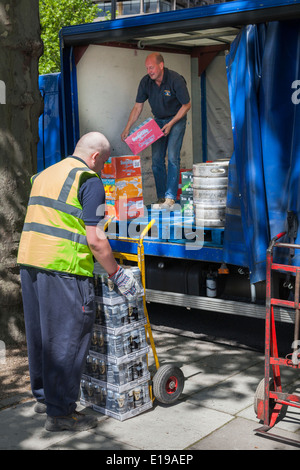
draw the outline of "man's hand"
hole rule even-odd
[[[127,124],[125,128],[121,134],[121,137],[122,141],[126,141],[124,140],[128,137],[130,129],[137,120],[142,112],[144,103],[135,103],[135,104],[131,111]]]
[[[129,129],[128,131],[127,128],[125,128],[122,133],[121,136],[121,140],[124,141],[126,141],[124,140],[128,137],[129,133]]]
[[[126,299],[130,301],[135,299],[137,295],[141,294],[141,290],[139,284],[130,270],[126,270],[121,266],[119,266],[115,274],[108,276],[117,286],[120,291],[126,298]]]
[[[171,122],[167,123],[161,128],[163,129],[161,129],[165,136],[166,136],[170,133],[172,126]]]
[[[165,136],[166,136],[170,133],[171,129],[173,126],[175,124],[187,114],[191,107],[191,102],[188,103],[183,105],[182,105],[175,116],[174,116],[172,120],[165,124],[161,129]]]

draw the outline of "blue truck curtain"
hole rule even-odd
[[[249,267],[251,284],[266,279],[266,251],[272,237],[287,229],[287,211],[293,211],[300,221],[300,74],[299,66],[300,56],[300,21],[289,21],[245,26],[233,43],[226,60],[227,73],[234,145],[234,153],[231,159],[229,170],[227,207],[224,243],[224,262]],[[286,265],[289,261],[287,252],[283,251],[277,255]],[[296,250],[292,263],[300,265],[300,250]],[[300,243],[298,234],[295,243]]]
[[[52,73],[39,76],[39,89],[44,101],[44,108],[43,113],[39,119],[39,141],[37,147],[37,172],[41,171],[51,165],[61,160],[63,154],[63,144],[64,140],[63,135],[63,129],[61,103],[61,73]]]

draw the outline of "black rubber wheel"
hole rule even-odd
[[[263,378],[258,385],[254,396],[254,410],[257,417],[262,420],[264,419],[263,415],[264,409],[264,395],[265,383],[265,379]],[[275,403],[274,399],[269,399],[269,413],[271,414],[275,405]],[[274,380],[271,377],[269,380],[269,389],[272,391],[276,390],[275,389],[274,384]]]
[[[160,402],[165,404],[169,404],[174,402],[178,399],[182,392],[184,387],[184,376],[180,368],[176,366],[172,365],[164,365],[158,369],[156,373],[153,378],[153,393],[155,398]]]

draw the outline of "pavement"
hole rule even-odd
[[[262,353],[237,345],[226,344],[226,342],[206,341],[196,335],[161,327],[152,327],[153,334],[160,364],[173,363],[180,367],[185,377],[185,384],[182,396],[173,405],[165,405],[154,401],[153,408],[129,419],[121,421],[86,408],[79,404],[77,409],[98,415],[98,426],[92,430],[73,433],[69,431],[55,433],[44,430],[45,415],[36,414],[33,410],[34,402],[30,394],[10,398],[0,402],[0,450],[102,450],[105,463],[123,463],[122,458],[144,454],[137,451],[150,451],[154,463],[181,463],[163,461],[159,459],[182,458],[182,464],[189,464],[188,456],[192,456],[193,462],[200,458],[199,450],[299,450],[299,447],[283,439],[289,439],[300,442],[300,409],[293,407],[286,407],[279,420],[267,435],[256,434],[255,430],[261,426],[255,414],[253,404],[255,391],[264,373],[264,357]],[[281,373],[284,391],[297,391],[298,371],[285,366]],[[151,350],[149,356],[150,369],[153,366],[153,358]],[[135,466],[141,465],[137,460],[130,462]],[[279,436],[275,439],[271,434]]]

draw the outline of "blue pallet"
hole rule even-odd
[[[155,214],[154,211],[146,217],[141,217],[127,221],[114,221],[108,229],[108,234],[109,238],[117,238],[122,237],[134,239],[138,239],[151,220],[154,218],[155,222],[148,233],[144,237],[145,240],[161,241],[173,243],[201,243],[205,246],[219,247],[223,246],[224,236],[224,228],[208,227],[199,227],[195,226],[193,217],[183,217],[182,214]]]
[[[208,227],[198,227],[194,224],[190,225],[183,225],[185,226],[180,225],[174,226],[173,235],[172,239],[169,240],[178,243],[182,242],[185,243],[189,240],[193,241],[197,238],[201,239],[201,240],[205,246],[223,246],[224,238],[224,228]]]

